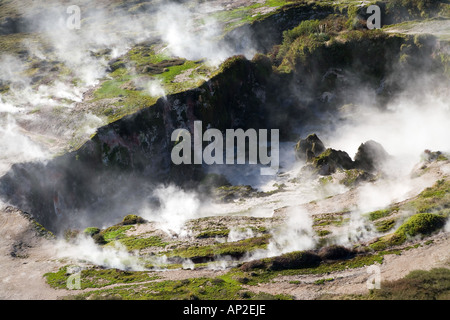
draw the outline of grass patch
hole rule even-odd
[[[391,230],[395,225],[396,224],[396,220],[394,219],[385,219],[387,220],[378,221],[374,223],[375,227],[378,232],[383,232],[383,233]]]
[[[191,247],[184,249],[176,249],[168,253],[167,257],[177,257],[189,259],[195,262],[198,261],[205,261],[210,260],[217,256],[231,256],[237,258],[242,257],[246,253],[258,249],[265,249],[271,236],[269,235],[262,235],[264,236],[251,238],[239,241],[199,247]]]
[[[370,221],[374,221],[391,215],[393,213],[399,210],[399,208],[397,207],[387,209],[379,210],[368,213],[368,217]]]
[[[126,231],[134,227],[131,225],[121,226],[123,225],[116,225],[108,228],[100,232],[106,242],[109,242],[121,239],[122,238],[126,237],[125,232],[126,234]]]
[[[326,284],[324,283],[334,281],[334,278],[326,278],[322,279],[319,279],[314,282],[314,284],[319,285]]]
[[[230,231],[229,229],[222,229],[218,230],[211,230],[202,232],[195,237],[201,239],[208,238],[222,237],[226,237],[229,235]]]
[[[129,250],[139,250],[152,247],[164,247],[169,244],[168,242],[164,242],[160,237],[156,236],[152,236],[150,237],[144,238],[126,237],[119,240],[118,241],[122,244]]]
[[[174,280],[154,282],[133,286],[123,286],[110,289],[99,290],[78,295],[74,299],[113,299],[136,300],[239,300],[268,299],[291,299],[291,297],[284,295],[273,295],[265,293],[256,294],[243,289],[241,284],[238,280],[228,275],[214,278],[196,278],[172,281]]]
[[[369,299],[388,300],[450,300],[450,270],[445,268],[436,268],[429,271],[416,270],[409,273],[405,278],[394,281],[386,282],[382,282],[380,290],[373,290],[369,296]]]
[[[408,202],[404,207],[408,210],[414,210],[420,213],[431,212],[438,212],[446,216],[450,216],[450,181],[442,179],[436,182],[432,187],[427,188],[420,193],[415,199]]]
[[[93,288],[99,288],[114,284],[123,283],[133,283],[153,280],[157,278],[148,272],[138,271],[124,271],[116,269],[108,269],[90,268],[88,269],[81,270],[80,275],[80,289]],[[68,280],[71,275],[68,271],[68,265],[60,268],[57,272],[43,274],[47,282],[52,287],[58,289],[66,289]]]
[[[408,219],[393,233],[382,237],[376,242],[371,244],[370,247],[371,248],[378,251],[383,250],[389,247],[402,244],[410,237],[420,236],[424,236],[429,235],[443,227],[445,225],[446,219],[439,215],[431,213],[420,213],[412,216]]]
[[[271,281],[278,276],[289,276],[307,274],[325,274],[338,271],[342,271],[349,269],[359,268],[371,265],[375,263],[382,264],[384,255],[388,252],[382,253],[363,255],[358,255],[350,259],[334,261],[322,261],[317,267],[310,267],[293,269],[277,270],[269,270],[263,266],[259,268],[253,268],[249,277],[248,285],[257,285],[260,283],[266,283]]]
[[[328,225],[341,226],[346,223],[351,219],[344,217],[344,215],[350,213],[350,211],[344,211],[346,212],[332,213],[328,213],[319,215],[314,218],[313,222],[313,226],[317,227],[328,226]]]

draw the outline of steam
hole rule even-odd
[[[161,96],[165,98],[166,94],[161,82],[162,81],[156,80],[152,80],[147,82],[147,89],[150,96],[154,97],[158,97]]]
[[[143,218],[158,222],[160,229],[169,234],[179,234],[183,233],[185,224],[188,220],[196,218],[200,216],[201,202],[197,195],[193,192],[185,191],[175,186],[172,185],[168,186],[161,186],[154,191],[154,195],[158,198],[160,205],[158,209],[143,208],[142,213]]]
[[[10,115],[6,114],[5,116],[0,117],[0,150],[2,151],[0,154],[0,174],[5,173],[11,164],[11,157],[16,161],[43,160],[47,157],[47,153],[35,143],[28,138]]]
[[[115,268],[123,270],[143,271],[146,270],[144,261],[139,258],[137,254],[129,253],[125,246],[116,241],[113,247],[98,247],[92,238],[84,235],[80,235],[75,239],[74,243],[71,243],[61,240],[58,245],[57,250],[57,254],[58,258],[70,258],[79,261],[84,261],[92,264],[110,268]]]
[[[255,235],[251,228],[247,228],[243,229],[235,228],[231,228],[229,233],[228,235],[227,242],[233,242],[242,240],[254,237]]]
[[[328,137],[329,143],[333,148],[344,150],[351,155],[355,154],[359,145],[363,142],[370,140],[374,140],[380,143],[388,153],[395,157],[395,162],[391,162],[391,167],[384,168],[391,174],[408,174],[412,168],[420,159],[420,155],[425,149],[445,151],[449,151],[448,142],[450,131],[448,124],[450,120],[450,108],[448,97],[430,93],[423,97],[403,97],[389,104],[385,112],[370,107],[360,108],[350,115],[344,116],[346,120],[334,133],[333,137]]]
[[[207,15],[207,12],[213,10],[204,5],[199,7],[199,3],[194,1],[195,6],[187,9],[184,5],[176,3],[171,3],[164,6],[156,15],[156,29],[161,35],[162,40],[168,44],[167,49],[171,54],[193,60],[206,59],[214,65],[217,65],[222,62],[227,58],[238,53],[236,49],[226,46],[218,41],[223,32],[222,27],[215,19]],[[251,57],[256,53],[254,49],[249,46],[243,54]]]
[[[299,208],[289,208],[287,213],[288,217],[283,225],[272,232],[272,239],[268,246],[268,256],[274,256],[293,251],[297,251],[313,249],[316,243],[315,237],[315,233],[312,227],[313,225],[312,219],[308,212]]]

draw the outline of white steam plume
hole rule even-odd
[[[225,46],[217,41],[223,33],[222,28],[218,22],[207,14],[208,9],[204,4],[200,10],[198,5],[188,9],[183,4],[171,3],[162,7],[156,16],[156,29],[161,35],[162,40],[168,44],[167,48],[173,55],[183,57],[191,60],[208,59],[212,64],[217,65],[229,57],[238,53],[233,49]],[[254,49],[249,46],[244,53],[247,57],[251,57],[256,53]]]
[[[74,243],[70,243],[63,240],[60,241],[57,247],[57,256],[60,258],[70,258],[79,261],[85,261],[92,264],[110,268],[115,268],[125,270],[142,271],[146,269],[143,261],[139,259],[137,255],[129,253],[125,246],[122,245],[116,240],[114,247],[98,247],[92,238],[81,234],[78,238],[76,238]]]

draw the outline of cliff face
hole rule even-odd
[[[153,105],[98,129],[97,134],[76,151],[43,163],[32,163],[16,164],[1,180],[4,199],[33,213],[41,223],[53,230],[64,220],[71,221],[70,215],[84,215],[84,212],[96,212],[93,217],[85,217],[100,222],[103,215],[114,216],[114,212],[121,214],[133,207],[130,198],[124,202],[122,196],[139,199],[145,198],[146,193],[153,184],[173,182],[182,185],[201,179],[202,175],[198,167],[189,165],[177,167],[172,164],[170,154],[174,144],[171,140],[172,132],[178,128],[185,128],[193,132],[193,121],[202,120],[205,131],[208,126],[222,130],[228,128],[253,128],[264,127],[265,116],[260,108],[264,103],[266,78],[271,70],[257,62],[252,62],[238,56],[227,61],[219,74],[198,88],[161,98]],[[76,221],[80,217],[73,217]]]
[[[32,213],[44,226],[54,230],[84,218],[87,225],[99,224],[104,217],[120,216],[141,206],[143,201],[152,202],[151,189],[159,183],[173,183],[186,187],[192,187],[206,175],[199,165],[172,165],[170,154],[173,146],[171,135],[175,129],[186,128],[193,134],[193,122],[200,119],[203,123],[203,130],[210,128],[224,129],[279,128],[281,140],[294,140],[307,126],[321,125],[324,115],[333,117],[342,105],[359,103],[361,99],[360,88],[372,95],[374,104],[382,108],[401,91],[414,76],[426,71],[437,72],[441,78],[444,59],[437,58],[438,43],[435,38],[386,34],[382,32],[364,30],[344,30],[342,16],[331,14],[337,10],[327,6],[318,8],[305,5],[288,6],[267,18],[232,31],[225,37],[225,41],[238,38],[245,28],[250,28],[252,36],[261,40],[257,47],[268,55],[258,54],[251,61],[242,56],[234,56],[224,62],[215,76],[198,87],[158,99],[155,103],[98,129],[96,134],[77,150],[43,163],[26,163],[14,165],[8,173],[0,179],[1,199]],[[322,28],[310,35],[299,32],[290,42],[285,31],[308,19]]]

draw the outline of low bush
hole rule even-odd
[[[318,253],[319,257],[324,260],[342,260],[350,258],[354,256],[354,251],[343,246],[333,245],[331,246],[325,247],[320,249]]]

